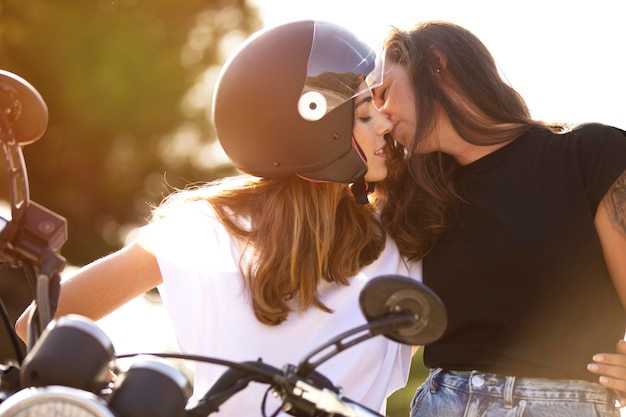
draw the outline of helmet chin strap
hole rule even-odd
[[[362,174],[352,185],[351,183],[350,189],[354,197],[356,202],[361,205],[369,204],[368,195],[374,191],[374,183],[368,182],[365,181],[365,174]],[[352,144],[367,167],[367,159],[362,150],[360,146],[353,136],[352,139]]]
[[[350,189],[357,203],[362,205],[369,204],[368,195],[374,191],[374,183],[365,181],[364,176],[360,176],[350,187]]]

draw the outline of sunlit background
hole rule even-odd
[[[313,2],[282,0],[251,0],[259,6],[262,19],[267,26],[290,20],[313,18],[337,22],[351,29],[374,44],[385,36],[390,25],[408,29],[420,20],[447,20],[465,27],[477,35],[491,51],[504,74],[510,82],[526,99],[535,116],[544,119],[569,122],[599,121],[620,126],[626,125],[626,29],[623,19],[624,2],[620,0],[583,1],[579,0],[531,0],[520,2],[489,0],[412,0],[358,1],[318,0]]]
[[[446,20],[462,25],[480,37],[493,54],[504,76],[526,99],[536,119],[576,123],[594,121],[626,127],[626,26],[623,19],[623,0],[528,0],[521,2],[474,0],[318,0],[314,1],[284,0],[147,1],[133,0],[70,1],[60,5],[47,1],[0,0],[0,68],[14,71],[35,85],[49,105],[50,129],[39,142],[25,148],[33,199],[68,218],[69,239],[64,252],[70,263],[80,265],[117,248],[131,229],[145,221],[149,204],[154,204],[173,187],[234,173],[214,139],[209,117],[212,88],[221,64],[231,51],[254,30],[292,20],[318,19],[344,24],[375,47],[391,27],[409,28],[419,20]],[[112,339],[118,353],[168,351],[177,349],[167,316],[155,293],[137,299],[99,323]],[[424,375],[418,353],[409,386],[392,399],[389,416],[405,415],[411,394]]]

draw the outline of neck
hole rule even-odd
[[[510,143],[512,139],[498,143],[489,145],[475,145],[466,140],[456,131],[445,112],[441,111],[439,115],[438,125],[435,137],[439,139],[438,149],[443,152],[452,156],[460,165],[464,166],[470,164],[483,157],[501,148]]]

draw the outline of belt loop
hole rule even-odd
[[[504,406],[507,410],[513,407],[513,392],[515,380],[515,376],[505,376],[505,382],[503,394]]]
[[[444,369],[440,368],[435,368],[437,369],[432,369],[428,378],[429,387],[432,394],[436,393],[440,383],[439,380],[440,375]]]

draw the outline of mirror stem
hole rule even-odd
[[[304,358],[297,367],[295,373],[301,377],[305,377],[320,365],[337,354],[363,341],[378,335],[383,334],[387,331],[397,329],[413,323],[415,319],[414,315],[410,312],[403,312],[403,313],[387,316],[374,320],[356,328],[350,330],[339,335],[316,349]],[[312,362],[313,357],[328,349],[334,345],[334,349],[322,356],[317,360]],[[365,333],[359,336],[352,338],[354,336],[365,331]],[[344,340],[350,338],[350,340]]]

